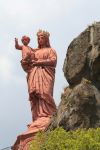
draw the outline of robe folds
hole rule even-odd
[[[32,115],[33,121],[37,119],[38,117],[51,116],[56,110],[55,101],[54,103],[53,95],[53,91],[55,76],[55,69],[57,61],[57,56],[55,50],[51,48],[45,48],[41,49],[36,49],[31,52],[31,58],[30,58],[32,62],[26,63],[25,64],[23,59],[21,63],[23,68],[27,73],[27,80],[28,88],[29,98],[31,106]]]

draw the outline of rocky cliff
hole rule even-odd
[[[78,128],[93,128],[100,127],[100,22],[95,22],[97,23],[94,23],[90,26],[71,42],[67,50],[66,58],[65,59],[63,69],[64,75],[67,80],[69,84],[69,86],[65,88],[63,93],[61,97],[61,101],[57,111],[55,115],[53,117],[49,125],[48,130],[51,130],[57,127],[61,126],[68,131],[69,130],[74,130]]]

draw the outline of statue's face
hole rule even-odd
[[[23,38],[22,41],[23,44],[27,46],[29,43],[29,39],[27,38]]]
[[[46,42],[45,36],[41,35],[39,36],[38,37],[38,42],[41,47],[44,47],[45,46],[45,42]]]

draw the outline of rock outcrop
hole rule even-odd
[[[61,97],[61,101],[57,111],[53,118],[52,119],[47,130],[51,130],[57,127],[61,126],[68,131],[69,130],[74,130],[78,128],[93,128],[100,127],[100,22],[98,22],[91,25],[76,38],[72,41],[68,48],[66,56],[64,63],[63,69],[65,77],[67,80],[69,84],[69,86],[65,88],[63,93]]]
[[[81,81],[83,77],[89,80],[91,80],[96,83],[100,82],[100,22],[99,22],[90,26],[84,31],[76,38],[72,41],[68,48],[63,68],[64,74],[70,86],[71,85],[76,85],[81,82]],[[99,87],[99,84],[98,85]]]

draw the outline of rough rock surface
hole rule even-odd
[[[69,86],[65,88],[63,93],[61,97],[61,101],[57,111],[55,115],[53,117],[47,129],[48,131],[60,126],[61,126],[68,131],[69,130],[74,130],[78,128],[93,128],[100,127],[100,22],[96,22],[98,23],[95,23],[90,26],[76,38],[72,41],[68,48],[63,68],[64,74],[69,84]]]
[[[61,102],[58,108],[58,110],[54,117],[53,117],[49,126],[48,129],[51,130],[57,127],[61,126],[68,131],[69,130],[74,130],[78,128],[93,128],[100,127],[100,93],[96,87],[89,81],[83,78],[80,84],[79,84],[73,88],[69,87],[67,87],[64,91],[64,92],[61,97]]]
[[[63,68],[64,74],[69,84],[72,85],[74,84],[75,85],[81,82],[81,81],[83,77],[93,81],[97,83],[99,81],[100,83],[100,22],[99,22],[90,26],[84,31],[76,38],[72,41],[68,48]]]

